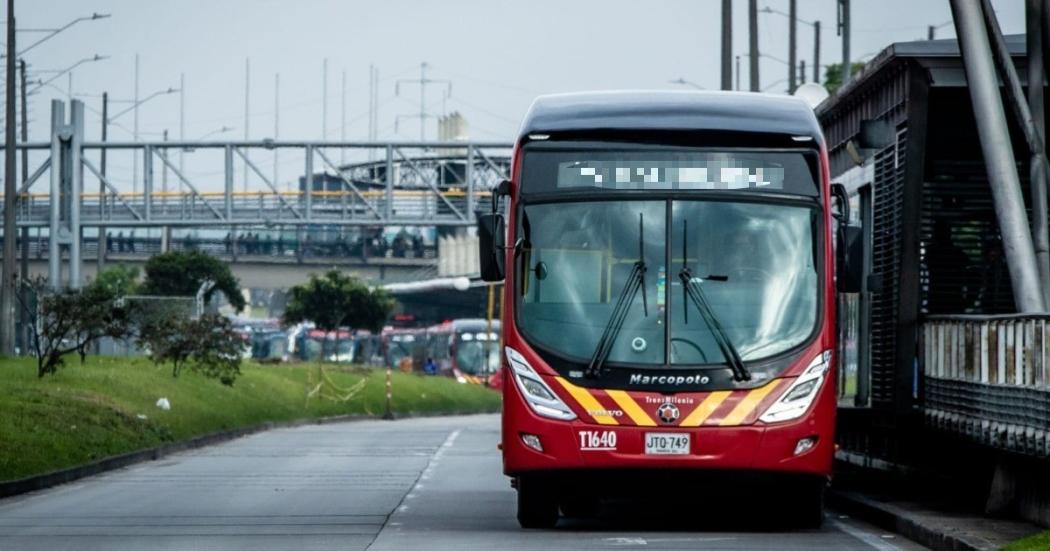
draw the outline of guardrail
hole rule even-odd
[[[983,316],[929,316],[922,325],[922,359],[925,378],[925,418],[931,427],[995,448],[1040,457],[1050,457],[1050,315],[1017,315]]]

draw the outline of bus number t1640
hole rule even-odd
[[[579,431],[580,445],[580,450],[615,450],[617,442],[617,435],[615,431],[594,431],[586,430],[584,431]]]

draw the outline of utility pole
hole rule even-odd
[[[731,0],[722,0],[721,14],[722,18],[721,49],[721,90],[732,90],[732,5]]]
[[[246,142],[249,138],[250,126],[250,58],[245,58],[245,76],[244,113],[244,139]],[[249,172],[248,161],[246,157],[243,163],[243,185],[242,192],[248,192]],[[246,147],[243,155],[248,156],[248,151]]]
[[[162,204],[166,203],[167,195],[169,191],[168,184],[168,165],[166,161],[163,165],[161,186],[162,194]],[[164,129],[162,133],[162,141],[167,143],[169,133],[168,129]],[[168,160],[168,148],[163,148],[161,154],[164,160]]]
[[[186,89],[185,82],[185,73],[180,73],[179,100],[179,142],[185,142],[185,93]],[[179,155],[179,172],[185,175],[185,148],[180,148]],[[182,184],[180,178],[179,183],[179,190],[182,191]]]
[[[989,39],[982,16],[981,3],[970,0],[951,0],[951,6],[973,109],[990,186],[1017,309],[1022,313],[1044,312],[1045,308],[1033,244],[1012,148]]]
[[[735,73],[736,71],[735,80],[735,90],[740,91],[741,89],[741,72],[740,68],[741,62],[741,56],[737,55],[735,59]]]
[[[321,140],[323,141],[327,140],[327,121],[328,117],[327,108],[328,78],[328,58],[323,58],[322,77],[322,125]]]
[[[797,86],[796,80],[797,54],[796,50],[797,44],[797,0],[789,0],[789,34],[788,57],[788,93],[794,93]]]
[[[136,52],[134,63],[134,81],[133,114],[133,141],[138,143],[139,137],[139,106],[140,102],[139,93],[139,54]],[[132,177],[133,193],[137,192],[138,186],[138,170],[139,156],[133,152],[133,172]]]
[[[418,83],[420,87],[420,110],[418,115],[404,115],[408,118],[418,117],[420,120],[420,142],[425,141],[425,123],[427,118],[431,116],[426,112],[425,103],[425,92],[427,85],[432,84],[443,83],[447,84],[447,94],[451,96],[451,81],[430,79],[426,77],[426,70],[429,66],[426,62],[422,62],[420,66],[420,77],[418,80],[402,79],[397,80],[395,86],[395,95],[399,95],[400,87],[401,83]],[[378,69],[376,72],[376,95],[378,88]],[[397,122],[401,117],[399,115],[395,121],[395,133],[397,130]],[[375,109],[378,110],[378,102]]]
[[[750,84],[750,91],[755,92],[760,92],[759,63],[758,18],[757,0],[749,0],[748,10],[749,26],[749,62]]]
[[[852,69],[852,63],[850,57],[850,0],[838,0],[838,33],[842,38],[842,57],[841,80],[841,85],[847,84],[851,77]]]
[[[279,99],[280,81],[280,74],[275,72],[274,85],[274,131],[273,138],[275,141],[279,139],[279,113],[280,103]],[[273,156],[273,183],[274,187],[279,189],[278,169],[279,165],[278,156],[278,149],[274,147]]]
[[[16,158],[14,145],[16,141],[16,99],[15,92],[16,86],[15,57],[16,50],[14,0],[7,0],[7,35],[6,50],[9,54],[6,61],[5,124],[4,221],[3,257],[2,268],[2,287],[0,287],[0,354],[9,355],[15,354],[15,338],[14,293],[17,276],[16,249],[17,236],[16,231],[17,194],[16,177]]]
[[[24,58],[19,60],[21,73],[20,85],[21,99],[21,138],[23,143],[28,143],[28,116],[26,63]],[[28,268],[30,237],[30,228],[24,226],[21,231],[21,260],[19,273],[25,278],[29,272]],[[29,323],[28,312],[23,308],[19,308],[22,330],[17,338],[20,350],[26,350],[25,346],[28,342],[26,329]],[[28,169],[28,150],[23,147],[21,158],[21,180],[23,184],[28,181],[29,174]],[[15,293],[22,292],[16,288]]]
[[[101,273],[106,261],[106,252],[108,248],[108,238],[106,226],[100,226],[98,230],[99,234],[98,241],[96,273]],[[107,142],[108,126],[108,92],[103,92],[102,99],[102,113],[100,141]],[[105,206],[106,188],[105,183],[101,177],[99,180],[99,190],[100,218],[105,219],[104,212]],[[107,148],[100,148],[100,164],[99,169],[101,176],[105,178],[107,166]]]
[[[813,82],[820,84],[821,79],[820,76],[820,61],[821,39],[821,23],[818,19],[813,22],[814,32],[814,48],[813,71]]]
[[[344,69],[341,74],[341,113],[340,136],[340,141],[345,142],[346,140],[346,72]],[[340,147],[340,163],[341,165],[345,164],[345,147]]]

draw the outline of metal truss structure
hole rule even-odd
[[[44,157],[20,186],[17,207],[17,226],[47,228],[51,263],[58,263],[68,249],[71,283],[80,281],[79,271],[82,228],[89,227],[232,228],[243,226],[295,228],[355,226],[430,226],[461,227],[474,225],[475,210],[487,210],[492,189],[509,176],[511,144],[460,142],[325,142],[268,140],[225,142],[91,142],[84,140],[84,105],[73,99],[67,121],[65,102],[52,101],[51,142],[18,144],[17,148]],[[105,170],[105,155],[131,157],[144,168],[135,181],[122,180]],[[302,161],[297,186],[282,189],[276,178],[277,157]],[[174,158],[189,153],[221,170],[205,171],[206,177],[192,176]],[[353,163],[336,162],[349,154],[372,159]],[[264,173],[263,159],[273,157],[273,174]],[[50,177],[49,190],[37,184]],[[52,275],[59,274],[57,264],[50,269]]]

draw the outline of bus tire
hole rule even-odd
[[[797,485],[795,503],[792,509],[792,523],[799,528],[808,529],[819,529],[824,521],[824,502],[826,482],[822,479],[808,480]]]
[[[557,522],[559,514],[557,497],[552,488],[542,480],[531,476],[522,476],[518,478],[517,497],[517,516],[520,526],[527,529],[546,529],[553,528]]]
[[[560,502],[560,509],[563,516],[571,518],[592,518],[597,516],[599,511],[599,500],[592,496],[571,495],[563,498]]]

